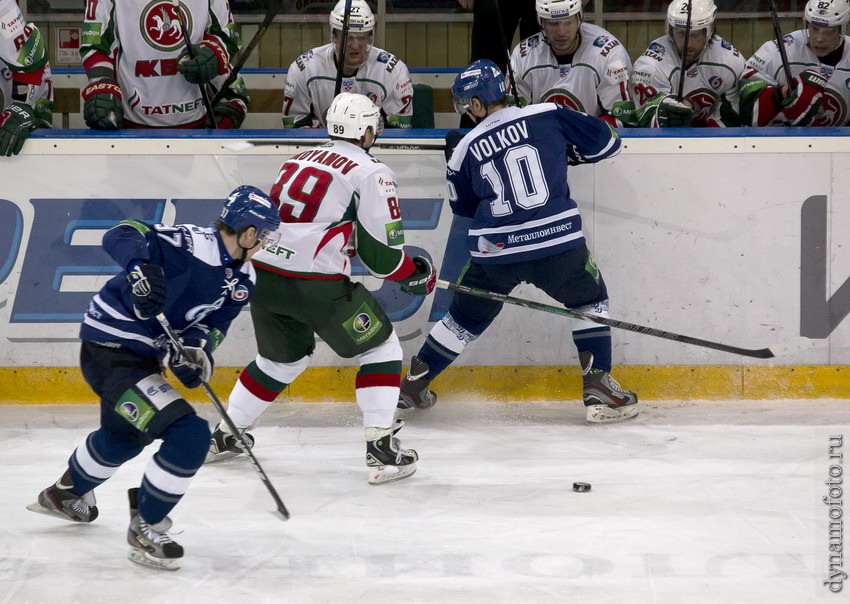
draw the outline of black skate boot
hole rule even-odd
[[[617,381],[606,371],[592,368],[593,354],[587,351],[579,353],[583,379],[583,399],[586,410],[586,421],[593,423],[606,423],[626,420],[637,416],[639,412],[637,395],[631,391],[623,389]]]
[[[183,548],[173,540],[168,532],[172,525],[171,519],[167,517],[157,524],[152,525],[147,523],[139,514],[137,504],[138,488],[128,489],[131,519],[127,535],[128,542],[131,546],[128,556],[130,560],[138,564],[158,569],[171,570],[179,570],[183,552]]]
[[[74,486],[70,475],[70,471],[66,471],[63,475],[55,484],[48,487],[40,493],[36,502],[26,506],[31,511],[38,512],[74,522],[90,523],[97,518],[98,512],[93,490],[81,496],[74,494],[70,490]]]
[[[416,451],[411,449],[401,449],[399,440],[394,436],[405,424],[400,420],[396,420],[393,428],[366,428],[367,451],[366,456],[366,463],[371,469],[369,477],[370,484],[381,484],[406,478],[415,472],[418,455]]]
[[[220,423],[212,434],[209,450],[204,462],[206,464],[227,460],[243,453],[243,451],[234,435],[223,430]],[[239,431],[250,450],[253,446],[255,441],[253,436],[245,431],[247,428]]]
[[[399,409],[410,409],[414,407],[420,409],[426,409],[435,405],[437,401],[437,395],[428,388],[430,380],[424,379],[429,370],[429,366],[414,355],[411,360],[411,365],[409,370],[405,377],[401,380],[401,385],[398,406]]]

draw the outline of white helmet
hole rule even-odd
[[[349,31],[356,32],[373,32],[375,25],[375,19],[371,9],[366,0],[351,0],[351,8],[349,26]],[[339,0],[331,12],[329,18],[330,25],[332,31],[336,29],[342,30],[344,25],[344,17],[346,0]]]
[[[573,16],[582,12],[582,0],[536,0],[536,11],[539,18],[546,19],[556,19]]]
[[[687,28],[688,16],[688,7],[691,3],[691,13],[690,26],[691,30],[695,30],[706,29],[706,35],[710,38],[713,34],[714,29],[713,26],[715,19],[717,8],[713,0],[679,0],[675,0],[668,6],[667,17],[668,29],[676,28],[681,29]]]
[[[823,27],[841,27],[841,33],[843,34],[850,19],[850,0],[809,0],[806,5],[804,13],[806,22],[815,25]]]
[[[375,136],[380,133],[381,117],[379,108],[366,96],[359,94],[344,92],[334,98],[327,112],[326,121],[329,135],[345,139],[358,140],[366,133],[367,129],[371,127]]]

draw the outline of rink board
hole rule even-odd
[[[772,346],[801,335],[816,338],[810,349],[769,360],[752,359],[614,329],[614,360],[620,380],[650,398],[773,398],[850,397],[846,376],[850,362],[846,316],[850,310],[850,175],[846,170],[850,146],[841,129],[763,130],[742,129],[725,131],[626,132],[622,155],[603,164],[570,169],[570,183],[584,220],[584,231],[610,290],[612,318],[747,348]],[[169,223],[208,223],[229,191],[243,183],[269,189],[283,160],[323,136],[323,131],[243,131],[247,139],[270,143],[285,136],[291,142],[241,148],[221,133],[206,135],[165,132],[112,136],[70,131],[48,131],[29,140],[22,156],[3,160],[4,184],[0,203],[0,400],[10,401],[92,400],[77,371],[78,325],[89,298],[118,269],[98,245],[104,230],[124,217]],[[569,319],[508,306],[480,341],[473,344],[439,383],[456,397],[577,398],[578,376]],[[408,252],[429,255],[444,280],[456,279],[466,259],[463,223],[453,219],[446,198],[441,150],[375,149],[374,154],[392,167],[398,177]],[[450,294],[444,290],[424,300],[399,293],[396,285],[365,276],[357,264],[354,275],[372,290],[393,319],[408,359],[449,306]],[[353,400],[353,362],[340,360],[320,342],[311,368],[288,394],[298,400]],[[217,388],[225,392],[255,351],[249,313],[241,314],[217,356]],[[441,143],[441,131],[412,131],[381,139],[411,147]],[[514,294],[543,302],[552,302],[532,287],[521,287]]]

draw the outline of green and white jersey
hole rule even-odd
[[[15,102],[23,102],[33,107],[37,117],[49,122],[51,118],[53,94],[51,74],[44,39],[36,26],[32,23],[27,23],[15,0],[0,0],[0,112]]]
[[[139,126],[152,127],[178,127],[202,121],[206,114],[199,86],[191,83],[177,71],[177,60],[187,47],[174,4],[169,0],[100,0],[88,2],[80,53],[89,79],[96,79],[113,71],[122,91],[122,101],[125,119]],[[233,20],[227,0],[180,0],[180,8],[191,44],[212,43],[224,54],[225,65],[238,49]],[[210,84],[220,86],[227,74],[219,74]]]
[[[356,145],[343,141],[335,140],[300,153],[284,162],[270,194],[280,205],[281,224],[278,230],[280,237],[277,243],[267,245],[254,256],[253,261],[258,267],[289,276],[319,279],[336,279],[351,275],[351,257],[356,253],[365,267],[376,277],[393,279],[405,263],[403,222],[401,216],[395,175],[390,168]]]
[[[687,69],[682,94],[690,103],[695,113],[691,127],[738,125],[726,123],[721,115],[721,108],[724,102],[736,116],[739,112],[738,80],[745,64],[744,57],[728,42],[715,33],[697,62]],[[655,39],[634,64],[631,82],[633,98],[637,109],[638,125],[642,127],[658,127],[657,114],[657,105],[668,94],[677,95],[681,73],[682,59],[668,35]]]
[[[304,52],[289,67],[285,86],[282,113],[283,128],[315,127],[326,128],[325,116],[333,99],[337,72],[333,44],[329,44]],[[381,109],[387,128],[411,128],[413,112],[413,88],[407,66],[391,53],[373,46],[355,75],[351,77],[343,77],[341,91],[361,94],[367,97]]]
[[[598,117],[605,115],[617,115],[617,108],[631,100],[628,85],[632,64],[627,52],[617,39],[602,27],[583,22],[580,29],[581,41],[570,63],[560,64],[541,31],[523,41],[512,51],[511,64],[515,77],[517,90],[513,93],[529,104],[552,102]]]

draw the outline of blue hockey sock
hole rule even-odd
[[[428,381],[432,380],[449,366],[460,354],[456,353],[442,346],[429,336],[417,354],[418,358],[428,365],[429,371],[426,377]]]
[[[117,436],[101,428],[89,434],[85,441],[75,449],[68,461],[69,471],[73,484],[70,492],[81,496],[95,488],[110,478],[122,464],[138,455],[145,448],[138,443],[129,442],[124,436]]]
[[[607,372],[611,372],[612,359],[611,328],[605,326],[577,331],[573,331],[573,339],[579,353],[586,351],[593,354],[592,368],[599,369]]]

